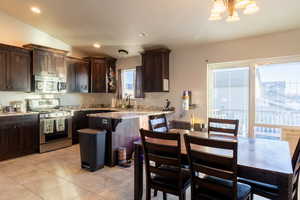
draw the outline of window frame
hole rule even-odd
[[[248,110],[249,108],[248,125],[248,137],[253,138],[255,137],[254,128],[257,127],[275,128],[288,129],[300,129],[300,126],[275,125],[267,124],[260,124],[256,123],[256,84],[255,77],[256,79],[256,70],[259,66],[263,65],[280,64],[285,63],[300,62],[300,55],[293,56],[289,56],[279,57],[267,58],[253,59],[241,61],[236,61],[220,63],[208,63],[207,66],[207,115],[208,117],[210,112],[211,106],[211,100],[213,89],[211,84],[212,80],[211,72],[213,69],[232,68],[238,68],[242,66],[245,66],[249,68],[249,98],[248,103],[249,101]]]
[[[136,68],[127,68],[125,69],[121,69],[121,73],[122,89],[122,99],[126,99],[126,96],[124,96],[125,85],[125,81],[124,76],[125,71],[134,71],[135,76],[133,78],[133,96],[129,97],[132,99],[136,99],[135,96],[135,89],[136,85],[135,87],[136,77]]]

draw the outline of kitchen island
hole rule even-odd
[[[126,147],[127,159],[131,158],[133,151],[133,145],[134,141],[139,140],[139,129],[141,128],[148,129],[148,117],[151,115],[157,115],[164,114],[169,115],[173,113],[169,111],[118,111],[120,112],[101,113],[89,114],[89,127],[93,129],[103,129],[107,131],[106,140],[106,165],[111,166],[115,166],[118,161],[118,147]]]

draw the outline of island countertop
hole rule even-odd
[[[118,112],[100,113],[90,114],[86,115],[89,117],[102,118],[121,119],[130,119],[139,118],[145,116],[155,115],[166,114],[171,114],[175,112],[173,111],[120,111]]]

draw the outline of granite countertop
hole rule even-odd
[[[175,111],[119,111],[119,112],[103,113],[89,114],[86,116],[90,117],[103,118],[122,119],[131,119],[138,118],[144,116],[154,115],[165,114],[171,114]]]
[[[94,107],[88,108],[83,108],[77,107],[79,108],[64,108],[67,110],[74,111],[72,112],[81,111],[87,111],[96,110],[111,111],[117,111],[120,109],[116,108],[104,107],[99,107],[101,108],[97,107],[93,108]]]
[[[34,115],[38,115],[40,113],[36,112],[24,112],[20,113],[14,112],[12,113],[0,113],[0,117],[4,117],[17,116]]]

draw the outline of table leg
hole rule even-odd
[[[284,174],[280,175],[279,188],[280,188],[279,191],[279,197],[280,195],[279,199],[283,199],[292,200],[292,190],[293,186],[292,182],[293,176],[291,175],[285,175],[287,174],[283,175]]]
[[[142,149],[141,145],[135,144],[134,147],[135,152],[134,157],[134,200],[142,200],[143,192],[143,156]]]

